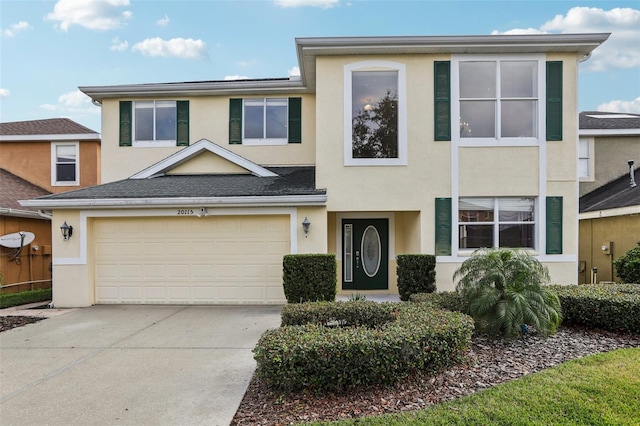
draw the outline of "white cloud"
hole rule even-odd
[[[121,27],[125,20],[129,19],[132,15],[131,11],[122,11],[121,7],[128,7],[130,4],[129,0],[59,0],[55,5],[53,11],[46,16],[46,20],[58,21],[60,29],[67,31],[71,25],[78,25],[93,30],[109,30]]]
[[[304,7],[319,7],[325,9],[333,8],[339,4],[339,0],[275,0],[274,3],[277,6],[285,8]]]
[[[629,113],[640,114],[640,97],[638,97],[631,101],[614,100],[600,105],[597,107],[597,111],[610,112],[625,113]]]
[[[169,24],[170,20],[166,14],[165,15],[165,16],[157,21],[156,22],[157,25],[163,27],[167,26]]]
[[[84,114],[88,113],[93,114],[100,113],[100,109],[92,104],[89,97],[80,91],[76,90],[60,95],[57,100],[57,103],[53,104],[41,104],[40,108],[50,111],[54,111],[58,113],[63,113]]]
[[[295,66],[289,70],[288,71],[288,76],[300,76],[300,68],[297,66]]]
[[[640,67],[640,18],[640,10],[629,8],[615,8],[607,11],[599,8],[575,7],[569,10],[566,15],[557,15],[552,19],[544,23],[540,28],[514,29],[502,32],[493,30],[492,34],[533,34],[556,33],[612,33],[608,40],[594,50],[591,58],[582,65],[586,70],[599,71],[610,69],[619,69]]]
[[[244,68],[253,66],[257,64],[257,62],[256,60],[252,60],[250,61],[240,61],[236,64],[239,66]]]
[[[127,50],[128,46],[128,42],[126,41],[122,41],[122,43],[119,39],[119,37],[116,37],[112,39],[112,45],[110,46],[110,50],[117,51],[123,51]]]
[[[224,80],[228,81],[237,80],[246,80],[251,78],[247,76],[235,75],[224,76]]]
[[[206,44],[201,40],[179,38],[175,38],[167,41],[157,37],[155,38],[147,39],[132,46],[132,50],[139,52],[146,56],[159,57],[171,57],[187,59],[203,59],[207,57],[207,51]]]
[[[19,22],[11,25],[9,28],[2,31],[2,34],[7,37],[14,37],[19,33],[27,30],[33,28],[27,21],[21,21]]]
[[[8,89],[4,88],[0,88],[0,98],[5,98],[10,96],[10,91]]]

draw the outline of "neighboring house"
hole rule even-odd
[[[0,284],[9,286],[4,291],[15,291],[44,287],[50,287],[52,265],[51,260],[51,217],[39,211],[35,208],[21,206],[17,200],[28,198],[33,198],[50,194],[50,192],[31,183],[0,168],[0,237],[24,231],[33,233],[35,239],[21,247],[14,244],[4,244],[0,240]],[[29,283],[22,285],[11,285],[19,283]]]
[[[12,247],[0,246],[2,257],[0,264],[4,284],[51,280],[51,211],[34,207],[22,207],[17,201],[92,185],[100,184],[100,134],[66,118],[49,119],[0,123],[0,237],[22,231],[34,233],[35,240],[19,251]],[[20,290],[31,288],[32,284],[25,284]]]
[[[615,269],[612,265],[613,260],[625,254],[627,250],[635,247],[640,239],[640,189],[639,185],[640,153],[640,114],[634,114],[599,112],[581,112],[579,122],[579,167],[580,179],[579,272],[579,283],[588,283],[596,281],[620,281],[615,275]],[[593,267],[598,271],[595,276]]]
[[[100,184],[100,134],[69,119],[63,118],[48,119],[0,123],[0,167],[11,173],[53,193],[57,193],[88,186]]]
[[[97,303],[283,303],[282,256],[288,253],[335,253],[338,261],[338,292],[397,293],[396,254],[429,253],[437,255],[437,289],[453,290],[453,273],[477,247],[526,247],[548,266],[554,283],[577,283],[578,257],[577,83],[578,63],[608,38],[608,34],[531,35],[331,38],[296,38],[300,78],[80,87],[103,110],[102,185],[25,201],[24,205],[53,210],[55,228],[66,222],[75,229],[69,241],[54,238],[54,303],[58,306],[85,306]]]

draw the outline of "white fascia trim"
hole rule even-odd
[[[120,199],[77,199],[55,200],[41,200],[35,199],[18,201],[24,207],[52,208],[60,209],[81,208],[89,209],[96,208],[143,208],[199,206],[209,207],[226,207],[237,206],[242,207],[265,206],[325,206],[327,201],[327,195],[304,195],[294,196],[270,196],[216,197],[172,198],[158,198],[148,199],[142,198]]]
[[[594,211],[592,212],[579,213],[579,220],[595,219],[600,218],[613,217],[631,215],[636,215],[640,214],[640,205],[634,205],[636,206],[631,206],[611,209]]]
[[[179,151],[174,154],[139,172],[130,177],[132,179],[145,179],[165,173],[169,170],[183,163],[205,151],[207,151],[219,156],[247,170],[257,177],[274,177],[279,176],[265,168],[258,165],[206,139],[202,139],[192,145]]]
[[[51,134],[29,135],[0,135],[0,142],[23,141],[30,141],[39,142],[44,140],[49,141],[67,141],[90,140],[100,140],[100,134],[94,133],[87,134]]]
[[[579,136],[636,136],[640,135],[640,128],[633,129],[579,129]]]
[[[33,218],[46,220],[46,218],[37,212],[26,210],[7,208],[0,207],[0,215],[5,216],[21,217],[28,218]]]

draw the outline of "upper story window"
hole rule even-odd
[[[459,249],[491,248],[496,247],[521,248],[535,248],[535,198],[512,198],[459,198],[458,211]]]
[[[302,132],[301,123],[301,110],[302,106],[301,98],[231,98],[230,103],[229,130],[229,144],[258,145],[284,145],[290,143],[301,143]]]
[[[367,61],[346,65],[345,70],[345,121],[344,152],[346,165],[406,165],[406,85],[405,68],[403,64],[385,61]]]
[[[120,110],[119,141],[120,146],[151,147],[189,146],[189,101],[161,100],[163,101],[120,101],[119,106]]]
[[[51,182],[52,186],[72,186],[79,185],[79,144],[76,142],[67,143],[51,143]]]
[[[454,62],[452,81],[452,97],[459,102],[452,103],[453,117],[459,116],[459,140],[498,141],[512,140],[520,142],[526,140],[536,142],[541,134],[540,121],[542,109],[541,94],[544,88],[544,63],[540,58],[528,56],[509,57],[461,56]]]

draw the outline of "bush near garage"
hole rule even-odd
[[[52,289],[40,289],[21,292],[13,293],[0,294],[0,309],[27,304],[51,300],[52,296]]]
[[[406,254],[396,256],[397,264],[397,281],[399,294],[402,301],[408,301],[412,294],[421,293],[433,293],[436,289],[435,279],[436,277],[436,259],[434,255],[420,254]]]
[[[451,292],[418,293],[417,293],[410,296],[410,301],[416,303],[425,303],[429,304],[433,307],[457,312],[464,312],[465,302],[461,295],[454,291]]]
[[[394,383],[416,372],[435,373],[462,361],[470,346],[473,329],[473,320],[466,315],[432,308],[418,304],[388,303],[386,308],[395,313],[390,321],[377,324],[373,327],[359,326],[326,326],[334,317],[308,324],[282,327],[265,332],[254,349],[254,357],[257,362],[256,376],[275,389],[288,392],[304,389],[316,391],[337,391],[380,384]],[[307,309],[318,312],[314,302],[300,305],[300,310]],[[367,323],[363,319],[353,323]],[[370,312],[366,308],[358,312]],[[346,302],[333,302],[339,304]]]
[[[613,263],[615,267],[616,273],[623,283],[630,283],[640,284],[640,240],[635,247],[627,251],[626,251],[624,255],[615,259]]]
[[[336,271],[337,268],[335,254],[293,254],[291,255],[285,255],[283,259],[283,282],[284,292],[288,303],[296,303],[326,301],[334,301],[336,296],[336,288],[337,284]]]
[[[281,326],[290,326],[310,324],[317,324],[323,326],[359,327],[360,326],[374,328],[381,324],[385,324],[395,320],[397,313],[396,304],[388,303],[379,303],[363,300],[365,301],[348,301],[336,303],[325,302],[284,305],[281,314]]]
[[[613,331],[638,333],[640,329],[640,286],[633,284],[588,284],[584,285],[574,285],[568,286],[556,285],[550,286],[551,290],[557,294],[561,304],[563,323],[587,326],[587,327]]]

